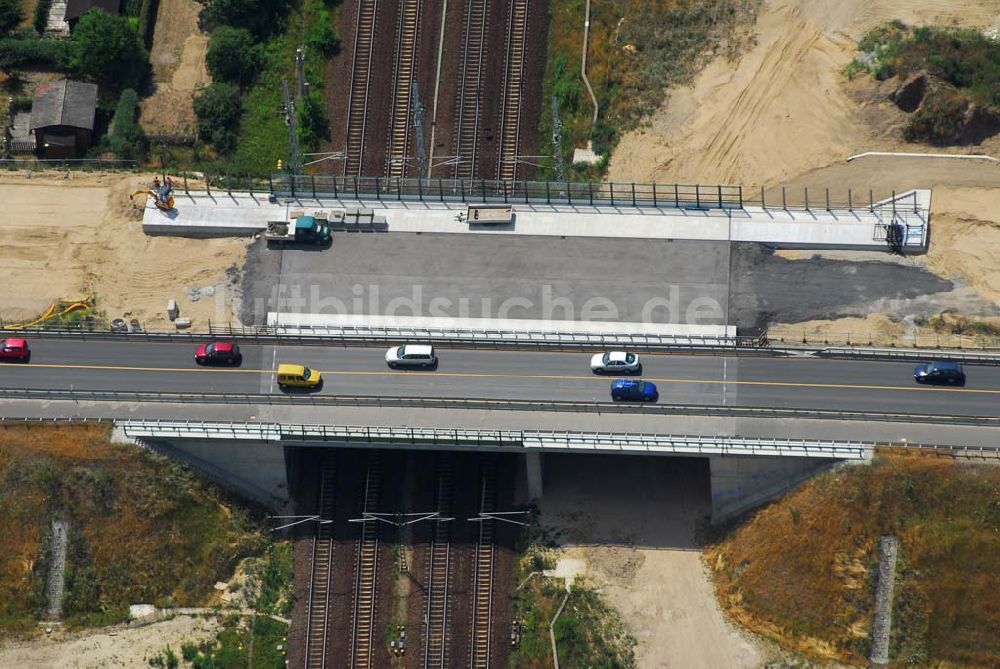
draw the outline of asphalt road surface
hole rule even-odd
[[[0,363],[0,388],[257,393],[279,393],[273,371],[279,363],[301,363],[324,373],[322,394],[537,400],[610,401],[609,378],[589,371],[589,353],[572,353],[439,349],[440,366],[434,371],[390,370],[384,362],[384,348],[350,348],[330,346],[285,346],[241,344],[244,358],[241,368],[196,366],[192,344],[64,340],[31,340],[32,356],[30,364]],[[912,380],[912,363],[783,358],[665,355],[643,354],[642,378],[657,383],[662,403],[900,412],[992,416],[1000,415],[1000,368],[967,366],[968,384],[962,388],[921,387]]]

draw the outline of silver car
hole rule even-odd
[[[621,351],[611,351],[601,354],[597,354],[592,357],[591,362],[591,368],[594,373],[640,373],[642,369],[638,354]]]
[[[407,367],[436,367],[438,361],[432,346],[426,345],[403,345],[390,348],[386,353],[385,358],[387,364],[390,368]]]

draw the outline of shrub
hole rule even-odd
[[[4,36],[12,32],[18,25],[22,21],[23,17],[20,0],[0,0],[0,36]]]
[[[52,4],[52,0],[39,0],[35,8],[33,19],[33,27],[38,35],[42,35],[44,32],[47,26],[48,15]]]
[[[177,656],[170,646],[168,644],[165,649],[165,661],[166,669],[178,669],[179,665],[179,660]]]
[[[557,96],[560,112],[574,113],[578,108],[581,97],[582,87],[580,81],[580,71],[578,67],[570,67],[564,54],[558,54],[552,64],[552,94]]]
[[[136,160],[144,153],[146,138],[140,126],[136,121],[136,112],[138,96],[134,89],[126,89],[121,95],[113,117],[113,128],[110,138],[110,147],[119,159]]]
[[[18,67],[26,65],[44,65],[64,72],[72,69],[76,53],[75,45],[70,42],[47,39],[21,39],[8,38],[0,40],[0,69],[8,72]]]
[[[78,46],[78,70],[102,83],[123,88],[138,88],[148,80],[150,67],[148,55],[137,32],[124,17],[114,16],[100,10],[90,10],[81,18],[72,35],[72,42]]]
[[[199,136],[205,141],[210,142],[219,153],[229,153],[235,148],[240,118],[242,112],[239,89],[235,85],[227,83],[214,83],[201,91],[195,98],[194,104]]]
[[[292,0],[202,0],[207,4],[203,16],[208,24],[212,26],[228,25],[246,29],[260,38],[279,32],[284,28],[286,17],[291,8]]]
[[[198,656],[198,646],[193,642],[184,642],[181,647],[182,657],[186,662],[191,662]]]
[[[903,132],[906,141],[927,141],[934,144],[945,144],[960,141],[965,114],[969,106],[968,100],[956,91],[949,89],[941,89],[929,93],[924,99],[921,105],[911,117]]]
[[[326,56],[332,56],[339,52],[341,41],[341,37],[332,24],[329,11],[324,7],[319,10],[318,14],[311,24],[306,39],[307,46]]]
[[[206,63],[209,71],[215,81],[235,83],[241,87],[249,85],[254,80],[260,61],[251,33],[245,29],[222,26],[214,31],[206,56]]]
[[[315,148],[321,140],[329,138],[329,125],[322,98],[316,91],[311,91],[302,98],[297,109],[298,135],[300,143],[307,148]]]
[[[903,42],[899,49],[897,67],[902,77],[914,71],[926,69],[933,75],[958,88],[967,90],[971,97],[983,105],[1000,105],[1000,43],[987,37],[976,29],[945,29],[921,27],[915,29],[911,38]]]

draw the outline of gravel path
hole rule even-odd
[[[47,577],[47,585],[46,590],[48,602],[46,613],[47,619],[51,621],[61,620],[62,614],[62,604],[65,581],[66,552],[69,524],[67,520],[53,519],[52,524],[51,553],[51,560]]]
[[[879,541],[880,555],[875,605],[875,612],[872,631],[872,650],[870,659],[873,664],[888,664],[888,655],[891,624],[892,599],[895,576],[898,545],[898,539],[894,536],[882,536]]]

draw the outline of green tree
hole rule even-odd
[[[148,55],[137,32],[124,17],[113,16],[101,10],[90,10],[81,18],[72,35],[73,43],[78,46],[78,70],[102,83],[123,88],[140,88],[148,79],[150,67]]]
[[[246,29],[258,37],[264,37],[280,31],[284,28],[286,17],[292,5],[291,0],[201,0],[206,7],[203,16],[208,24],[214,26],[228,25]]]
[[[145,149],[146,137],[136,120],[136,112],[138,97],[134,89],[125,89],[120,98],[113,119],[113,129],[111,133],[109,144],[111,149],[119,159],[134,160],[140,158]]]
[[[240,90],[232,83],[214,83],[201,91],[194,99],[194,105],[199,135],[203,140],[208,142],[220,153],[229,153],[235,148],[241,112]]]
[[[23,18],[20,0],[0,0],[0,36],[4,36],[10,33],[19,25]]]
[[[221,26],[214,31],[206,56],[206,63],[209,71],[215,81],[228,82],[244,87],[252,83],[260,64],[260,59],[251,34],[247,29]]]

